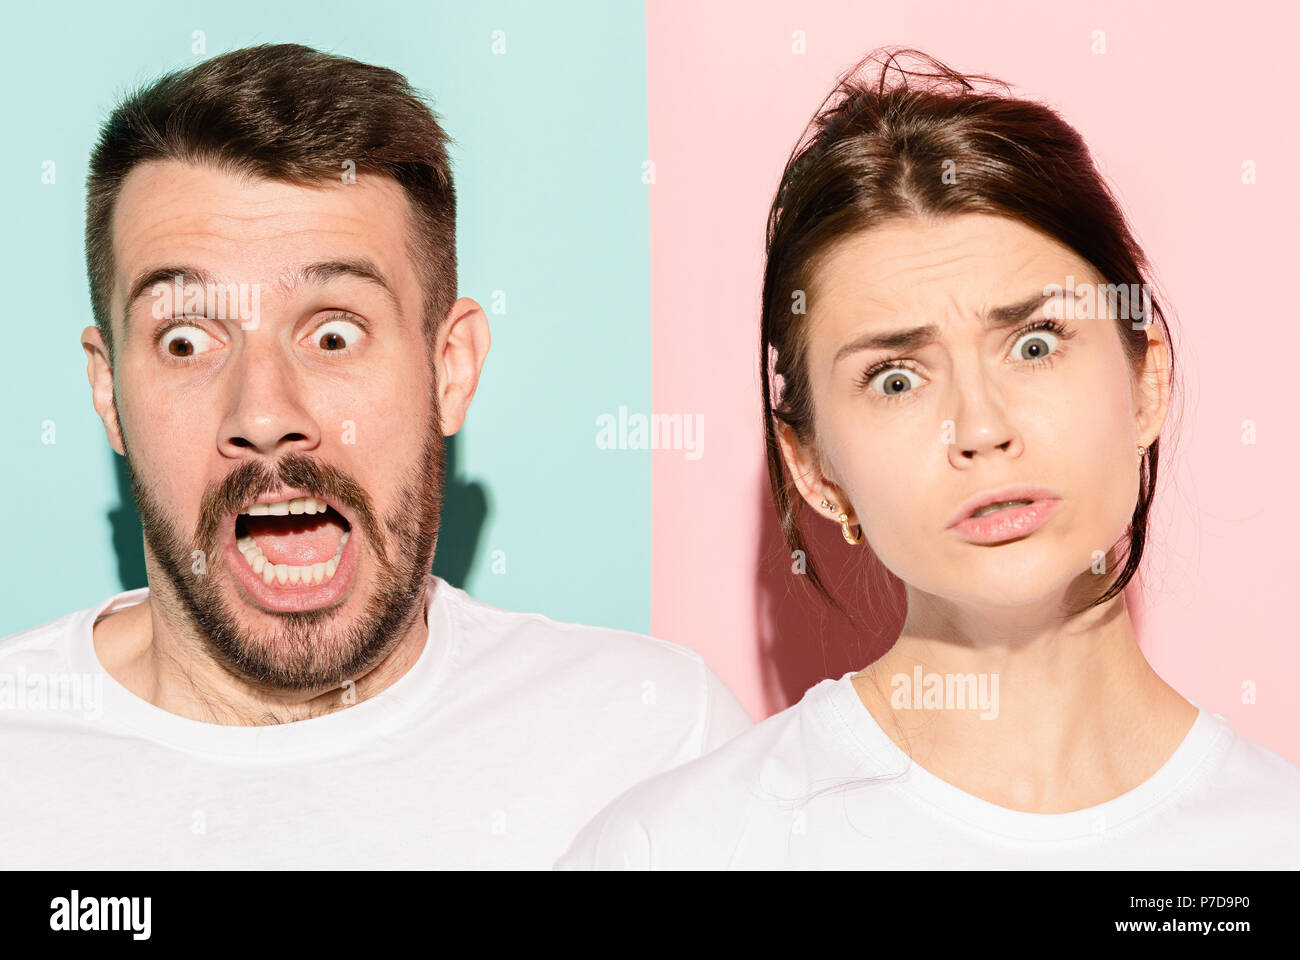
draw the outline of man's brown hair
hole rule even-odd
[[[456,297],[455,192],[447,150],[449,139],[432,110],[397,72],[290,43],[239,49],[167,75],[127,96],[104,123],[89,163],[85,245],[94,320],[108,348],[110,365],[114,354],[110,302],[114,276],[113,213],[124,179],[137,164],[161,159],[214,164],[223,171],[303,185],[343,180],[346,171],[387,175],[403,186],[413,211],[412,246],[424,296],[424,330],[428,343]]]

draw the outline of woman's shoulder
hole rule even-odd
[[[1245,736],[1221,715],[1202,709],[1211,722],[1211,744],[1201,753],[1199,763],[1185,774],[1184,781],[1161,816],[1164,825],[1180,834],[1198,838],[1191,850],[1199,863],[1253,867],[1270,866],[1300,867],[1300,766]]]
[[[1300,813],[1300,766],[1244,735],[1219,714],[1213,714],[1214,719],[1220,723],[1228,744],[1220,775],[1214,779],[1216,788],[1249,800],[1252,807],[1260,802],[1272,801],[1295,817]]]

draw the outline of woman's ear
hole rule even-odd
[[[1170,401],[1171,383],[1170,356],[1167,340],[1161,327],[1154,322],[1147,325],[1148,348],[1137,381],[1134,393],[1136,412],[1136,435],[1140,444],[1150,446],[1158,437],[1164,425]]]
[[[777,420],[776,431],[783,459],[800,495],[817,513],[838,523],[840,513],[848,513],[850,523],[857,523],[852,505],[847,503],[842,490],[824,474],[814,445],[803,443],[788,424]],[[823,506],[824,500],[830,506]]]

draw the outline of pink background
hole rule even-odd
[[[1134,225],[1165,298],[1185,392],[1181,422],[1176,398],[1165,428],[1157,506],[1139,584],[1127,592],[1142,645],[1155,668],[1184,695],[1225,716],[1242,734],[1300,763],[1300,708],[1293,552],[1300,520],[1290,503],[1297,466],[1293,360],[1300,342],[1290,296],[1298,203],[1295,38],[1300,21],[1295,4],[1153,10],[1111,1],[1084,5],[819,2],[815,3],[647,0],[650,147],[657,174],[651,193],[653,410],[704,415],[704,457],[692,461],[673,451],[655,453],[651,631],[700,651],[758,720],[785,708],[819,679],[863,666],[886,648],[901,626],[901,606],[875,617],[875,633],[855,641],[815,602],[801,602],[769,501],[764,469],[756,343],[765,215],[788,151],[837,76],[875,46],[914,46],[964,72],[986,72],[1013,85],[1015,94],[1049,103],[1082,132]],[[847,548],[829,528],[824,548],[843,559]],[[1241,184],[1241,164],[1255,161],[1258,183]],[[1105,31],[1106,54],[1092,54],[1093,30]],[[1256,683],[1257,704],[1241,703],[1244,681]],[[1243,421],[1256,424],[1257,444],[1242,443]],[[791,53],[795,30],[805,33],[807,54]],[[891,595],[881,586],[872,610],[887,610]],[[845,566],[841,577],[867,575]]]

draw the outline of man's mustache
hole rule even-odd
[[[368,496],[351,478],[336,468],[300,453],[282,457],[273,467],[259,461],[250,461],[235,469],[202,499],[196,540],[200,548],[211,554],[217,549],[219,539],[229,518],[248,503],[264,494],[285,488],[292,488],[313,491],[328,501],[345,506],[356,516],[376,548],[383,564],[386,552],[378,548],[382,541]]]

